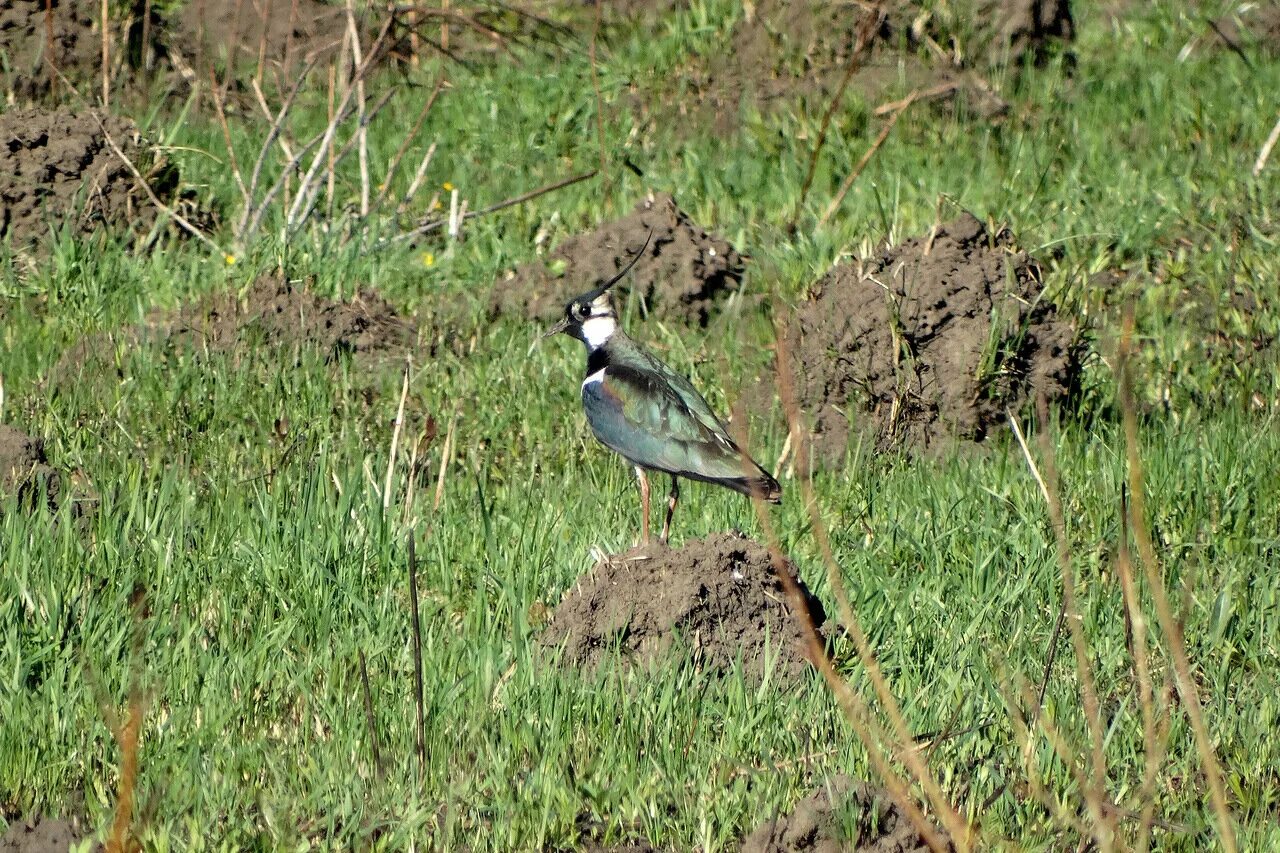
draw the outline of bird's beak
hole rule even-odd
[[[542,336],[544,339],[565,331],[568,326],[568,319],[563,317],[560,321],[546,331]]]

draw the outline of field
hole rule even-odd
[[[156,2],[155,48],[128,55],[126,4],[112,13],[115,58],[103,75],[93,14],[78,42],[89,59],[21,77],[14,43],[4,48],[11,100],[0,115],[5,250],[0,271],[0,825],[16,851],[105,843],[108,849],[756,850],[1074,849],[1271,850],[1280,837],[1280,153],[1263,153],[1280,109],[1280,26],[1246,5],[1078,1],[1062,19],[1015,38],[965,3],[890,3],[882,21],[859,5],[704,0],[591,4],[452,3],[453,12],[381,29],[384,13],[313,3],[333,32],[255,40],[229,57],[161,22],[199,12],[225,25],[232,2]],[[581,407],[582,345],[542,335],[569,297],[618,270],[653,230],[655,242],[617,291],[626,329],[697,386],[784,489],[776,509],[709,485],[685,483],[670,548],[637,545],[640,503],[631,469],[592,438]],[[807,622],[787,588],[791,569],[826,611],[821,667],[806,659]]]

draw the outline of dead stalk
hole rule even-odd
[[[599,171],[603,178],[606,194],[609,186],[604,125],[604,109],[599,82],[597,66],[597,42],[602,20],[602,0],[595,0],[593,26],[589,44],[589,64],[596,105],[596,118],[599,153]]]
[[[370,208],[370,186],[367,135],[367,95],[363,75],[358,75],[355,82],[358,102],[358,126],[357,131],[359,155],[359,164],[361,183],[361,218],[367,219]],[[358,67],[363,66],[363,58],[354,11],[353,0],[347,0],[346,6],[348,35],[352,48],[354,64]]]
[[[1221,771],[1205,722],[1197,690],[1191,676],[1191,669],[1182,631],[1172,611],[1148,527],[1143,470],[1139,449],[1136,404],[1133,397],[1130,359],[1135,321],[1131,303],[1125,311],[1117,361],[1120,403],[1126,446],[1130,496],[1130,525],[1154,603],[1158,622],[1173,659],[1176,686],[1187,713],[1210,792],[1212,805],[1218,825],[1221,842],[1226,853],[1235,853],[1237,845]]]
[[[520,204],[546,194],[594,177],[599,173],[596,169],[569,177],[475,211],[468,211],[459,218],[465,220],[485,215]],[[412,230],[390,238],[388,242],[399,242],[417,237],[450,225],[451,218],[448,217],[425,223]]]
[[[819,221],[819,226],[825,226],[836,212],[854,183],[886,140],[899,119],[916,99],[916,92],[907,97],[899,108],[891,114],[875,140],[843,182]]]
[[[440,467],[432,507],[434,513],[439,507],[443,501],[446,476],[453,450],[454,438],[458,417],[456,413],[451,417],[450,423],[442,449]]]
[[[189,221],[160,200],[144,177],[112,137],[98,113],[90,107],[89,111],[103,134],[104,140],[142,188],[154,206],[175,221],[184,230],[221,256],[225,254],[219,245]],[[59,71],[58,76],[83,104],[84,100],[65,77]]]
[[[425,179],[426,172],[434,156],[437,146],[437,142],[432,142],[429,146],[418,166],[407,190],[397,207],[396,215],[403,215],[412,199]]]
[[[239,167],[228,121],[225,111],[225,104],[222,96],[218,90],[217,79],[211,74],[211,97],[227,151],[229,168],[242,198],[243,205],[246,210],[251,206],[252,202],[248,187],[244,183],[242,171]]]
[[[877,722],[865,702],[835,670],[804,604],[804,597],[791,573],[791,567],[782,553],[780,542],[772,526],[763,500],[756,494],[752,502],[764,533],[774,571],[782,583],[791,604],[791,611],[805,637],[809,658],[817,668],[840,705],[852,728],[867,750],[869,760],[895,803],[909,819],[927,845],[936,853],[951,850],[947,840],[925,816],[912,795],[907,784],[892,767],[888,755],[904,751],[900,747],[889,749],[884,746],[890,739]],[[968,839],[967,829],[960,838]]]
[[[820,153],[825,144],[831,121],[854,74],[862,66],[862,57],[884,18],[885,13],[882,5],[877,5],[868,10],[860,27],[843,76],[823,116],[818,135],[811,153],[806,173],[790,223],[794,227],[811,188]]]
[[[1135,581],[1131,559],[1127,519],[1128,507],[1122,495],[1121,508],[1121,531],[1116,564],[1121,583],[1125,609],[1128,616],[1132,639],[1130,646],[1137,674],[1144,736],[1144,767],[1143,782],[1139,792],[1139,801],[1142,818],[1135,850],[1146,851],[1149,846],[1149,834],[1156,806],[1155,787],[1161,759],[1148,653],[1146,634],[1146,620]]]
[[[394,469],[399,440],[404,420],[404,412],[410,380],[411,366],[411,356],[406,356],[402,387],[395,421],[383,491],[383,509],[387,510],[391,505]]]
[[[1276,122],[1266,140],[1261,148],[1252,170],[1253,177],[1258,177],[1261,173],[1267,162],[1274,147],[1280,139],[1280,116],[1278,116]]]
[[[922,788],[953,842],[961,850],[968,850],[973,842],[973,830],[953,807],[918,751],[912,748],[913,737],[881,669],[849,599],[826,527],[821,517],[808,466],[802,422],[792,386],[787,331],[780,328],[775,336],[778,386],[783,408],[787,415],[790,434],[796,441],[796,457],[801,460],[799,481],[805,503],[842,622],[854,641],[856,649],[883,709],[893,726],[892,752],[910,771]]]
[[[426,767],[424,694],[421,634],[416,568],[416,549],[414,532],[410,531],[408,535],[408,567],[411,609],[414,669],[414,695],[416,716],[415,737],[419,783],[424,780]]]
[[[1075,580],[1061,499],[1061,486],[1056,466],[1056,455],[1049,436],[1047,405],[1042,398],[1040,402],[1040,420],[1039,439],[1050,522],[1053,530],[1063,590],[1063,606],[1076,660],[1090,742],[1091,756],[1090,771],[1084,791],[1092,823],[1094,838],[1104,851],[1114,849],[1114,827],[1104,811],[1106,770],[1102,717],[1089,656],[1088,644],[1083,632],[1082,617],[1076,598]]]
[[[358,649],[358,662],[367,726],[369,731],[371,752],[374,764],[375,773],[380,777],[384,774],[385,770],[382,758],[370,685],[365,654],[363,649]]]
[[[356,93],[357,86],[348,86],[337,111],[336,120],[327,126],[321,139],[320,146],[300,184],[298,192],[286,218],[287,231],[293,232],[300,224],[299,217],[309,196],[304,187],[312,186],[337,133],[338,127]],[[392,21],[389,17],[384,23],[368,54],[353,73],[354,81],[360,81],[368,72],[373,58],[378,55],[390,29]]]
[[[109,109],[110,78],[109,63],[109,44],[110,38],[109,15],[109,0],[101,0],[100,11],[101,35],[101,85],[102,105],[104,109]]]
[[[389,162],[378,194],[372,205],[370,215],[377,213],[381,208],[390,191],[395,174],[412,141],[417,138],[424,122],[445,84],[445,78],[440,78],[418,115],[414,123]],[[429,152],[434,152],[434,143],[430,147]]]

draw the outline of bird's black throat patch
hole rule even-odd
[[[590,352],[589,351],[585,376],[589,376],[608,366],[610,360],[608,355],[606,346],[602,346]]]

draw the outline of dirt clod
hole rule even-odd
[[[980,441],[1007,423],[1006,407],[1016,410],[1042,396],[1050,403],[1065,401],[1078,384],[1081,352],[1075,328],[1043,296],[1038,262],[1019,249],[1007,229],[991,234],[983,223],[967,213],[931,232],[881,251],[877,256],[835,267],[814,286],[815,294],[798,308],[787,341],[798,404],[813,420],[814,462],[833,465],[843,459],[852,431],[872,431],[881,450],[901,445],[920,447],[945,439]],[[757,411],[773,404],[773,388],[757,406]]]
[[[177,57],[176,65],[191,64],[197,76],[206,75],[209,66],[232,71],[257,70],[261,62],[269,78],[279,72],[288,81],[310,60],[323,66],[339,54],[348,30],[347,14],[344,5],[309,0],[187,0],[171,22],[170,53]],[[377,35],[365,14],[357,13],[355,18],[362,46],[367,53]]]
[[[653,232],[651,244],[626,278],[617,287],[620,302],[633,295],[641,299],[644,308],[663,317],[705,325],[716,303],[741,285],[742,259],[731,244],[694,223],[669,194],[659,193],[641,201],[633,212],[590,233],[574,236],[561,243],[545,261],[534,261],[494,285],[490,302],[492,313],[512,313],[545,322],[560,316],[569,300],[598,286],[621,270],[643,246],[651,228]]]
[[[1241,3],[1239,8],[1215,21],[1213,27],[1216,36],[1234,50],[1241,50],[1255,45],[1272,55],[1280,55],[1280,2]]]
[[[95,5],[78,0],[0,0],[0,52],[6,59],[5,89],[19,103],[42,99],[65,87],[51,69],[50,64],[73,82],[82,83],[101,70],[101,38],[96,32]]]
[[[1068,0],[973,0],[943,5],[900,0],[876,8],[868,4],[760,0],[737,22],[728,51],[713,58],[694,80],[692,93],[721,129],[732,127],[743,100],[763,109],[800,107],[815,115],[826,108],[855,61],[849,88],[872,106],[884,105],[912,91],[933,105],[964,104],[967,113],[989,119],[1002,115],[1009,107],[984,76],[986,67],[1035,61],[1047,56],[1051,45],[1073,39],[1074,26]]]
[[[28,512],[44,504],[52,514],[67,500],[73,501],[73,515],[78,518],[86,517],[97,506],[97,497],[81,475],[74,472],[68,477],[48,463],[44,441],[9,425],[0,424],[0,497],[16,496],[19,506]]]
[[[8,830],[0,841],[0,853],[66,853],[72,846],[81,843],[88,833],[78,820],[59,819],[37,816],[29,820],[17,820],[11,823]]]
[[[740,853],[843,853],[847,851],[865,851],[869,853],[913,853],[929,849],[912,823],[892,801],[886,790],[839,775],[798,803],[790,813],[767,820],[741,841]]]
[[[370,356],[402,354],[412,346],[416,335],[413,325],[400,317],[390,303],[371,290],[361,290],[348,302],[335,301],[318,295],[280,275],[259,277],[243,296],[236,293],[219,293],[177,311],[152,317],[149,334],[166,339],[170,344],[223,353],[250,342],[269,347],[314,347],[332,358],[345,354]]]
[[[173,201],[178,188],[178,170],[153,150],[132,121],[112,115],[101,115],[102,124],[88,111],[25,109],[0,114],[0,239],[8,239],[13,247],[48,247],[50,232],[68,227],[75,234],[87,234],[102,226],[142,235],[151,231],[159,213],[121,158],[110,147],[108,135],[138,169],[159,198]]]
[[[807,652],[799,626],[765,547],[736,533],[718,533],[672,550],[658,544],[641,546],[598,563],[559,604],[541,641],[550,647],[564,644],[566,662],[593,669],[617,648],[628,658],[643,665],[663,657],[678,641],[690,648],[702,667],[728,673],[740,656],[746,675],[761,679],[769,660],[774,660],[774,677],[798,679],[808,665]],[[826,618],[821,604],[806,591],[806,606],[813,623],[820,628]]]

